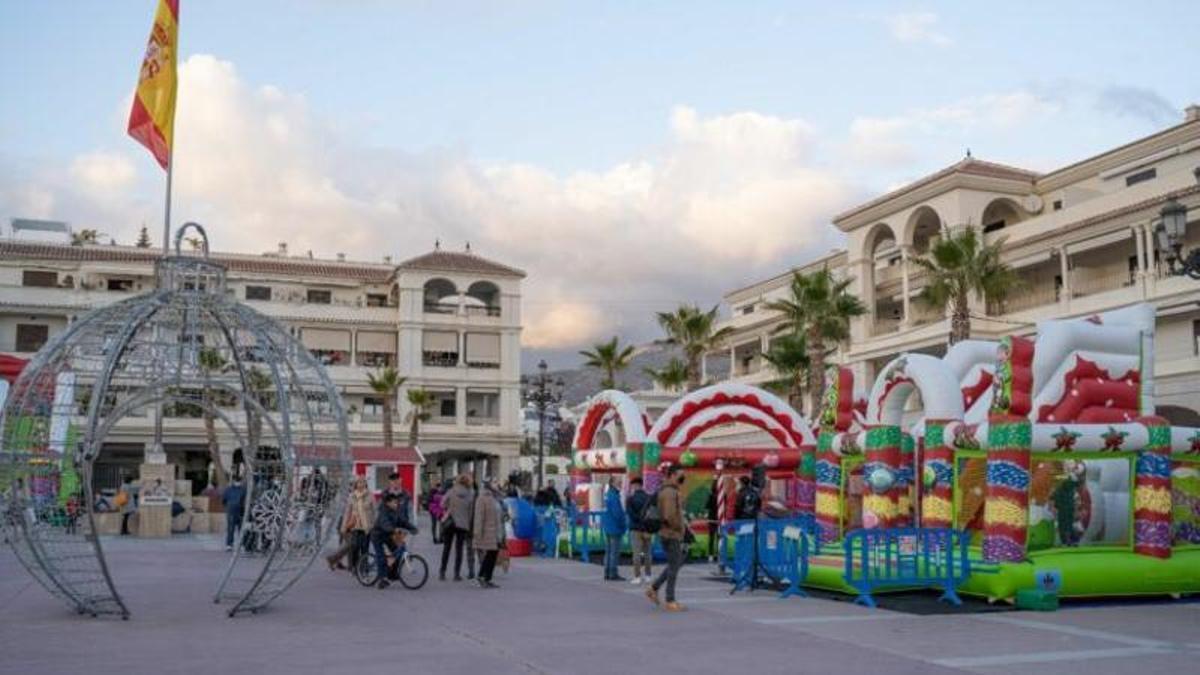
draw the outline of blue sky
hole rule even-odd
[[[1185,31],[1200,24],[1200,2],[931,3],[683,2],[389,2],[384,0],[182,1],[182,52],[186,62],[179,123],[180,217],[208,219],[219,248],[257,250],[282,237],[319,254],[375,259],[384,247],[399,257],[422,252],[437,237],[528,269],[527,340],[536,352],[559,356],[615,332],[637,341],[655,336],[650,312],[686,300],[715,305],[722,291],[768,275],[837,244],[828,216],[854,202],[955,161],[968,146],[975,156],[1045,170],[1177,123],[1185,104],[1200,100],[1200,44]],[[147,154],[123,134],[127,104],[155,5],[151,0],[0,2],[0,92],[0,218],[28,215],[64,218],[128,240],[161,210],[161,176]],[[720,242],[749,232],[759,235],[758,245]]]

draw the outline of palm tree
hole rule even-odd
[[[805,336],[799,333],[790,333],[782,336],[772,342],[767,352],[762,353],[763,358],[772,366],[779,378],[772,385],[786,395],[789,405],[799,411],[803,404],[803,391],[805,387],[810,363],[810,357]]]
[[[791,282],[789,297],[767,303],[766,307],[782,314],[784,321],[777,332],[788,332],[803,336],[806,343],[809,361],[807,372],[807,388],[812,412],[819,411],[823,394],[826,358],[836,345],[849,337],[849,325],[851,318],[864,314],[867,310],[859,299],[846,290],[851,283],[850,279],[837,280],[827,268],[810,274],[795,272]]]
[[[251,366],[245,373],[244,394],[267,410],[271,410],[276,406],[277,394],[274,390],[274,381],[264,371],[255,366]],[[243,449],[243,457],[249,450],[251,457],[257,457],[261,444],[263,419],[258,409],[252,405],[247,405],[248,429],[247,443],[249,447]]]
[[[216,402],[211,381],[212,375],[225,372],[229,367],[227,359],[218,351],[210,347],[200,348],[197,358],[197,364],[203,375],[205,386],[202,394],[204,402],[202,413],[210,458],[214,468],[214,483],[217,488],[224,486],[228,481],[227,474],[221,460],[219,445],[215,425],[215,418],[212,409]]]
[[[673,312],[658,312],[657,319],[667,336],[661,343],[678,345],[682,349],[686,363],[688,390],[694,390],[701,385],[701,360],[705,354],[718,346],[720,342],[732,332],[732,327],[727,327],[714,331],[718,307],[714,306],[711,310],[704,312],[695,305],[682,305]]]
[[[409,446],[414,448],[418,446],[419,436],[419,427],[421,423],[429,420],[431,416],[430,409],[435,400],[431,393],[423,389],[408,389],[407,394],[407,399],[411,407],[408,417],[410,422],[409,439]]]
[[[999,259],[1004,240],[1002,236],[987,244],[974,227],[967,226],[956,232],[944,227],[942,237],[932,246],[928,257],[915,257],[914,262],[928,272],[928,279],[920,295],[921,300],[933,307],[951,311],[949,345],[970,338],[970,296],[982,296],[985,303],[999,302],[1017,287],[1020,281],[1016,274]]]
[[[677,391],[687,383],[688,377],[687,364],[682,360],[674,356],[664,367],[656,369],[648,367],[642,370],[662,389],[672,392]]]
[[[393,428],[393,420],[396,397],[396,393],[406,380],[393,367],[387,366],[375,374],[368,374],[368,383],[372,390],[383,397],[383,442],[385,448],[392,448],[394,443]]]
[[[609,342],[596,343],[591,350],[585,350],[578,352],[587,359],[585,366],[599,369],[605,373],[600,385],[605,389],[611,389],[616,387],[616,374],[628,367],[634,352],[634,346],[626,346],[622,348],[619,344],[619,338],[614,336]]]

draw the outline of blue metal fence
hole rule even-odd
[[[752,589],[759,575],[784,587],[779,597],[784,598],[795,595],[805,595],[800,586],[807,576],[810,554],[816,550],[814,522],[811,517],[803,516],[797,518],[745,520],[735,521],[722,526],[722,554],[731,564],[733,591]],[[728,552],[728,540],[731,536],[734,540],[732,557]]]
[[[848,532],[843,541],[845,557],[844,580],[860,593],[854,602],[875,608],[872,591],[885,587],[916,587],[941,588],[943,593],[940,599],[956,605],[962,605],[955,589],[972,573],[968,553],[969,535],[964,531],[947,528],[898,528],[894,529],[861,529]]]

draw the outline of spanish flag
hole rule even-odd
[[[177,61],[179,0],[159,0],[156,16],[147,44],[128,126],[128,133],[149,150],[164,169],[168,168],[172,145],[177,86]]]

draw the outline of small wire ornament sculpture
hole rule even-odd
[[[296,582],[323,548],[344,505],[351,469],[346,418],[340,396],[321,365],[281,324],[236,301],[226,286],[225,268],[209,259],[207,234],[201,226],[189,222],[175,233],[175,253],[156,263],[157,288],[152,292],[91,311],[77,319],[39,351],[12,387],[0,417],[0,523],[20,562],[45,589],[82,614],[130,616],[110,572],[96,526],[92,468],[105,442],[123,419],[158,411],[154,447],[161,452],[162,415],[200,416],[224,426],[236,440],[245,463],[246,502],[241,540],[230,555],[213,601],[230,603],[228,615],[261,610]],[[201,242],[199,254],[184,255],[179,248],[187,230],[195,230]]]

